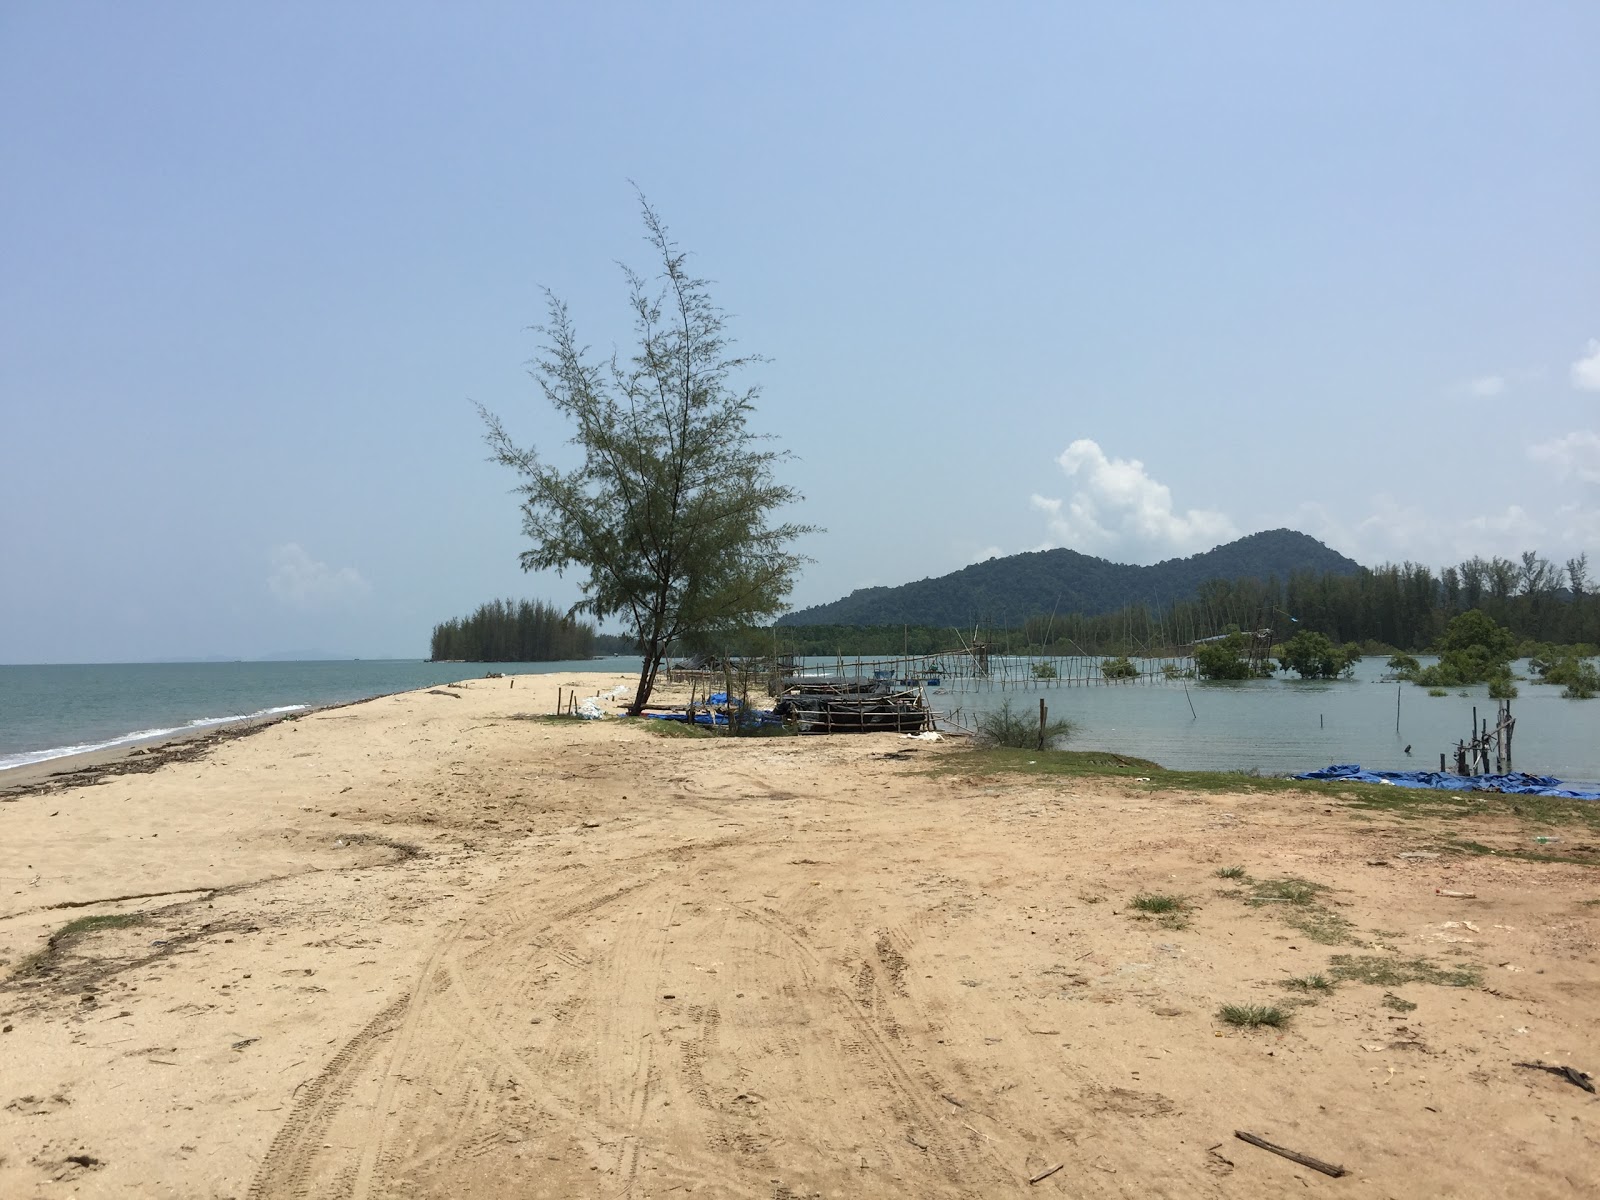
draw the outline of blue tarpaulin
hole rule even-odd
[[[1356,764],[1336,764],[1324,769],[1293,775],[1294,779],[1388,784],[1415,789],[1492,792],[1600,801],[1600,791],[1587,791],[1566,787],[1560,779],[1518,772],[1469,776],[1462,776],[1432,771],[1368,771]]]

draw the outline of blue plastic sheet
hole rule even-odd
[[[1464,776],[1432,771],[1368,771],[1356,764],[1336,764],[1324,769],[1293,775],[1295,779],[1310,780],[1377,783],[1419,789],[1505,793],[1600,801],[1600,791],[1589,791],[1567,788],[1560,779],[1518,772],[1469,776]]]

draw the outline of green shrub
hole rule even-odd
[[[1033,664],[1031,669],[1033,678],[1043,680],[1052,680],[1058,677],[1057,668],[1051,663],[1046,662]]]
[[[1260,677],[1271,672],[1267,664],[1255,664],[1248,658],[1248,641],[1244,633],[1234,632],[1222,638],[1197,644],[1194,650],[1196,668],[1201,678],[1212,680],[1239,680]]]
[[[1396,653],[1390,657],[1387,664],[1392,674],[1398,679],[1413,679],[1421,669],[1419,661],[1411,655],[1402,653]]]
[[[980,738],[995,746],[1025,749],[1037,749],[1041,747],[1041,732],[1043,748],[1050,748],[1055,742],[1067,740],[1073,731],[1072,723],[1065,720],[1049,721],[1041,731],[1038,719],[1026,711],[1017,712],[1008,698],[1000,708],[981,714],[977,722]]]
[[[1360,648],[1354,645],[1337,647],[1323,634],[1304,629],[1295,635],[1283,648],[1280,661],[1283,670],[1294,670],[1303,678],[1334,678],[1349,673],[1360,656]]]
[[[1503,680],[1502,688],[1511,685],[1509,664],[1516,647],[1513,635],[1480,610],[1474,609],[1453,618],[1439,642],[1440,662],[1416,672],[1414,682],[1429,687],[1457,687]]]
[[[1101,663],[1101,669],[1104,677],[1109,680],[1128,679],[1137,678],[1139,671],[1137,666],[1126,655],[1106,660]]]

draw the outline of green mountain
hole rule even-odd
[[[1164,605],[1193,599],[1204,581],[1250,578],[1284,580],[1298,572],[1354,574],[1361,566],[1304,533],[1278,528],[1250,535],[1199,554],[1146,566],[1117,563],[1065,549],[1024,553],[977,563],[950,574],[897,586],[858,589],[839,601],[791,612],[778,622],[787,625],[899,625],[1016,627],[1029,617],[1053,612],[1091,615],[1114,611],[1129,603]]]

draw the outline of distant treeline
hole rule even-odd
[[[1477,608],[1511,631],[1520,643],[1569,645],[1600,642],[1600,595],[1593,590],[1585,554],[1558,565],[1530,550],[1517,559],[1475,557],[1437,572],[1415,563],[1388,565],[1356,572],[1294,573],[1287,579],[1212,580],[1200,585],[1196,599],[1160,607],[1133,602],[1110,614],[1039,613],[1016,627],[789,625],[747,632],[729,643],[739,653],[770,653],[775,650],[806,655],[916,655],[956,649],[978,636],[995,652],[1107,655],[1161,653],[1231,629],[1272,629],[1277,639],[1305,630],[1322,633],[1336,644],[1359,643],[1370,652],[1425,652],[1435,643],[1453,617]]]
[[[630,638],[596,634],[593,624],[571,619],[555,606],[541,601],[516,601],[508,599],[485,603],[469,616],[447,621],[433,627],[430,657],[435,660],[459,660],[483,662],[533,662],[584,659],[599,653],[626,652],[633,648]]]

